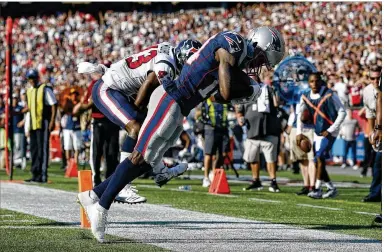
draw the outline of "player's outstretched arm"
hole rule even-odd
[[[154,90],[159,86],[159,82],[155,72],[151,72],[147,77],[143,84],[142,85],[139,90],[135,101],[135,105],[141,110],[145,109],[147,106],[151,95]]]
[[[220,94],[224,101],[225,101],[229,102],[231,98],[231,80],[230,67],[235,65],[235,58],[223,48],[220,48],[216,51],[215,56],[216,59],[219,63],[219,68],[218,72],[219,78],[219,90]]]

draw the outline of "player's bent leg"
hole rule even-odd
[[[176,103],[174,99],[167,94],[162,86],[160,86],[152,93],[148,107],[148,114],[140,130],[138,141],[134,149],[141,153],[145,161],[153,167],[157,167],[158,164],[161,163],[164,153],[168,150],[168,148],[174,145],[182,131],[182,123],[184,117],[181,112],[180,106]]]
[[[130,121],[143,116],[135,109],[128,97],[124,96],[123,94],[116,90],[112,89],[100,79],[94,86],[92,90],[92,98],[95,105],[110,121],[124,129]]]

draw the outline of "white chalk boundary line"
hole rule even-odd
[[[374,216],[379,215],[375,213],[361,212],[355,211],[354,213],[366,215],[370,215]]]
[[[57,225],[54,225],[50,226],[0,226],[0,229],[79,229],[79,227],[78,225],[74,226],[64,225],[63,226]]]
[[[248,200],[256,201],[261,202],[276,203],[281,203],[283,202],[275,200],[271,200],[256,198],[248,198]]]
[[[19,223],[28,222],[33,223],[31,222],[36,222],[36,220],[20,219],[22,220],[0,220],[0,222],[12,222]]]
[[[344,209],[336,208],[326,207],[322,206],[318,206],[307,204],[296,204],[297,206],[308,207],[317,208],[330,210],[339,211],[343,210]]]
[[[159,188],[158,186],[152,185],[136,185],[139,187],[148,188],[152,188],[164,190],[176,191],[180,192],[197,193],[204,193],[204,192],[188,190],[182,190],[175,188]],[[308,204],[296,204],[297,206],[306,207],[310,207],[314,208],[325,209],[335,211],[344,211],[344,210],[340,208],[336,208],[320,206]],[[248,198],[248,200],[267,203],[283,203],[282,201],[274,200],[270,200],[258,198]],[[205,193],[205,194],[213,196],[217,196],[233,198],[238,198],[239,196],[238,195],[226,194],[217,194]],[[378,213],[373,213],[363,212],[353,211],[353,213],[367,215],[376,216],[377,214]]]

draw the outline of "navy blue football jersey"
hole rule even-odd
[[[247,45],[245,39],[237,33],[232,31],[225,32],[221,32],[209,38],[197,52],[189,58],[183,67],[177,80],[163,83],[165,89],[181,106],[184,115],[189,113],[189,111],[214,93],[218,89],[219,85],[217,81],[218,77],[218,71],[219,63],[215,58],[215,52],[220,48],[227,50],[230,54],[234,56],[236,66],[240,66],[246,57],[247,53]]]

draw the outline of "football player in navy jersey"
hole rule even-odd
[[[216,34],[206,41],[200,49],[191,56],[183,67],[178,79],[174,80],[164,78],[161,85],[154,90],[150,98],[147,116],[140,130],[136,146],[131,156],[119,164],[109,183],[105,181],[92,190],[98,197],[100,201],[88,205],[90,191],[79,193],[78,198],[85,210],[90,221],[92,233],[99,242],[104,242],[104,237],[108,211],[116,195],[125,185],[161,162],[163,155],[168,148],[174,145],[183,130],[182,121],[196,105],[213,95],[216,101],[239,103],[257,100],[260,93],[260,85],[250,78],[247,74],[258,75],[263,66],[270,69],[282,60],[285,52],[285,45],[283,37],[274,27],[259,27],[250,31],[248,37],[244,38],[236,32],[227,31]],[[164,173],[165,178],[170,174]]]

